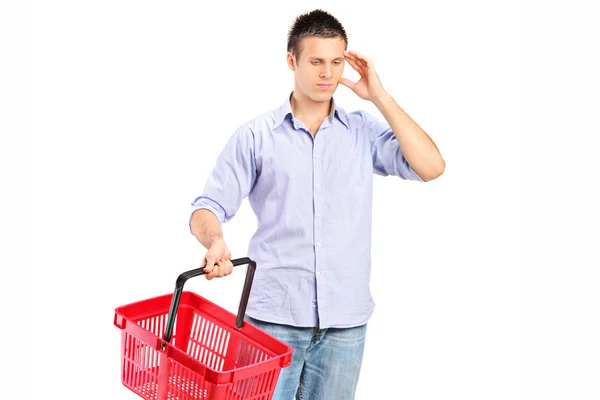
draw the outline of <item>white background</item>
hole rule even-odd
[[[19,332],[6,347],[13,377],[23,380],[20,398],[40,398],[45,393],[57,398],[138,399],[120,383],[120,331],[111,324],[116,306],[171,292],[178,273],[198,266],[206,250],[187,231],[190,203],[202,190],[207,176],[226,140],[241,124],[280,105],[293,88],[293,74],[285,64],[287,30],[297,14],[320,7],[334,14],[346,27],[350,48],[370,56],[384,85],[400,106],[434,139],[447,163],[445,174],[426,184],[375,177],[372,288],[377,307],[370,322],[357,399],[596,399],[600,398],[598,259],[598,200],[594,146],[583,141],[598,135],[598,64],[592,13],[583,5],[531,4],[521,10],[520,1],[318,2],[82,1],[37,2],[22,11],[22,25],[3,12],[5,48],[26,57],[24,63],[9,63],[10,74],[24,74],[23,86],[13,83],[14,95],[3,103],[5,115],[24,128],[6,131],[8,144],[32,128],[31,164],[24,164],[9,145],[3,148],[3,169],[18,185],[17,171],[32,172],[31,202],[9,195],[15,205],[25,205],[30,229],[5,206],[2,217],[18,226],[3,244],[20,235],[31,245],[33,279],[24,282],[17,268],[9,268],[3,286],[27,293],[22,297],[5,297],[5,303],[20,320],[9,324]],[[242,269],[224,280],[191,280],[187,287],[235,312],[243,278]],[[243,257],[256,222],[246,200],[235,218],[223,228],[234,257]],[[378,111],[341,85],[334,96],[345,110]],[[5,254],[23,259],[22,247],[7,246]],[[357,78],[348,64],[345,76]],[[25,314],[18,299],[32,308]]]

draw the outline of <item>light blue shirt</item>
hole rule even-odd
[[[258,263],[246,313],[255,319],[301,327],[351,327],[365,324],[371,316],[375,305],[370,292],[372,205],[373,174],[397,176],[404,179],[423,181],[405,160],[396,137],[387,123],[362,111],[347,113],[332,101],[331,113],[322,123],[314,138],[303,123],[293,116],[289,96],[281,106],[242,125],[231,137],[220,155],[201,195],[192,202],[192,213],[198,209],[207,209],[214,213],[222,224],[228,221],[237,213],[243,199],[247,197],[258,221],[258,228],[249,243],[248,256]]]

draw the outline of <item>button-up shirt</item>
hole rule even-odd
[[[301,327],[351,327],[365,324],[371,316],[375,305],[370,292],[372,206],[373,174],[397,176],[404,179],[423,181],[407,162],[389,124],[363,111],[346,112],[332,100],[330,113],[313,136],[303,122],[294,117],[290,102],[291,94],[281,106],[240,126],[230,138],[212,170],[202,194],[192,202],[192,213],[198,209],[206,209],[215,214],[221,223],[229,222],[247,196],[257,219],[258,228],[250,241],[247,255],[258,263],[246,313],[259,320]]]

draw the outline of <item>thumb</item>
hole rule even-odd
[[[356,85],[356,83],[348,79],[344,78],[340,78],[339,84],[340,83],[347,87],[351,89]]]
[[[203,264],[205,264],[204,267],[204,271],[208,273],[212,272],[214,265],[216,261],[215,257],[211,255],[207,255]]]

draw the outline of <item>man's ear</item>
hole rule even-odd
[[[295,70],[297,66],[297,64],[295,61],[295,60],[294,56],[292,52],[288,52],[287,55],[287,61],[288,65],[291,70]]]

